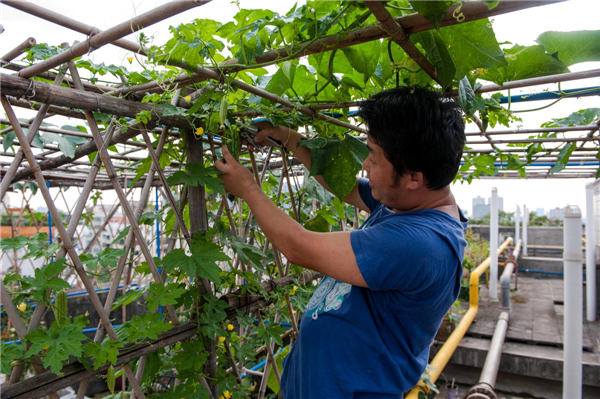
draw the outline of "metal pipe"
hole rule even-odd
[[[592,322],[596,320],[596,250],[595,227],[594,200],[594,183],[588,183],[586,186],[586,316],[587,320]]]
[[[478,312],[479,296],[479,281],[480,277],[490,265],[491,258],[489,257],[471,272],[470,281],[470,303],[469,308],[456,328],[449,337],[431,362],[431,370],[426,372],[430,375],[430,381],[435,383],[438,378],[470,326]],[[419,399],[419,392],[429,392],[429,387],[420,381],[417,386],[412,389],[405,398],[408,399]],[[498,249],[498,254],[502,253],[513,240],[510,236]]]
[[[490,218],[490,257],[491,255],[490,270],[489,296],[492,301],[498,301],[498,255],[497,251],[498,243],[498,196],[497,187],[492,188]]]
[[[501,295],[501,310],[509,312],[510,310],[510,294],[511,276],[514,270],[518,270],[517,261],[522,243],[521,240],[518,240],[513,252],[505,263],[505,267],[500,279]]]
[[[563,255],[564,263],[564,350],[563,373],[563,398],[582,398],[582,344],[583,302],[581,291],[583,282],[582,275],[582,247],[581,236],[582,226],[581,213],[578,206],[566,206],[564,212],[564,251]]]
[[[529,211],[526,205],[524,205],[523,210],[523,216],[522,237],[522,246],[523,256],[528,256],[528,231],[529,215]]]
[[[515,241],[518,242],[521,240],[520,233],[521,212],[521,211],[519,206],[518,205],[516,210],[515,217]]]
[[[498,371],[500,358],[502,353],[502,348],[505,338],[509,320],[509,312],[501,312],[490,346],[480,378],[480,383],[484,383],[487,384],[493,388],[495,386],[496,378]]]

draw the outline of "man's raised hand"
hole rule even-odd
[[[225,173],[219,176],[222,179],[224,183],[225,190],[237,197],[244,199],[250,190],[257,188],[260,189],[250,171],[244,167],[234,159],[226,145],[222,147],[223,158],[215,161],[215,165],[218,170]]]

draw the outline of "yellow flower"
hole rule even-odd
[[[191,96],[185,96],[184,99],[186,102],[190,102],[191,100]]]
[[[223,398],[225,399],[229,399],[233,396],[232,395],[229,391],[224,391],[222,395]]]
[[[16,307],[22,312],[24,312],[26,309],[26,304],[22,302],[23,303],[21,303]]]
[[[197,128],[197,129],[195,133],[198,136],[202,136],[204,132],[204,129],[201,127]]]
[[[46,350],[51,346],[48,344],[44,346],[43,349],[44,350]]]
[[[293,288],[294,292],[299,288],[296,286],[291,287]]]
[[[234,328],[235,327],[231,324],[228,324],[227,329],[230,331],[232,331]]]
[[[127,59],[129,62],[131,64],[133,60],[133,56],[129,56],[128,58],[127,56]]]
[[[226,337],[219,337],[219,341],[222,342],[224,342],[226,339]]]
[[[292,314],[296,314],[296,310],[292,309]]]

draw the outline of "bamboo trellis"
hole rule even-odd
[[[0,122],[11,125],[2,134],[14,131],[18,140],[16,153],[0,152],[2,178],[0,198],[11,219],[10,236],[17,235],[27,208],[30,215],[32,194],[24,190],[19,214],[16,219],[3,199],[12,184],[35,182],[50,212],[57,233],[63,248],[58,257],[70,256],[79,278],[72,282],[87,291],[101,319],[94,340],[100,342],[106,333],[114,340],[118,340],[108,316],[122,282],[125,287],[134,280],[130,253],[140,250],[155,283],[164,283],[151,252],[155,237],[150,227],[139,224],[143,213],[147,211],[152,187],[175,212],[175,231],[167,241],[156,245],[168,252],[177,246],[187,248],[194,233],[208,229],[204,187],[192,187],[174,197],[165,179],[179,169],[178,163],[161,168],[159,159],[165,144],[185,136],[194,137],[189,122],[181,116],[165,116],[163,110],[138,102],[145,94],[170,89],[182,90],[198,82],[209,80],[220,82],[223,74],[231,74],[254,66],[240,66],[236,59],[221,63],[219,70],[197,66],[192,74],[183,73],[169,82],[154,81],[133,86],[105,86],[82,82],[72,60],[109,43],[145,56],[147,49],[122,37],[174,15],[207,3],[199,0],[174,1],[104,31],[24,1],[2,0],[3,4],[87,35],[87,41],[73,44],[70,49],[28,68],[12,61],[37,42],[31,37],[0,58],[0,66],[17,74],[0,73],[1,101],[8,118]],[[551,178],[594,177],[598,168],[586,166],[585,161],[596,159],[599,121],[592,127],[484,131],[481,123],[473,116],[480,131],[467,133],[467,145],[485,147],[468,150],[464,154],[500,151],[524,158],[526,149],[507,146],[518,143],[580,143],[571,161],[582,166],[569,165]],[[289,54],[286,49],[271,50],[256,58],[257,66],[276,64],[284,60],[333,50],[388,37],[395,41],[439,84],[435,69],[408,39],[407,35],[434,28],[425,18],[417,14],[393,19],[380,2],[366,2],[381,24],[349,32],[342,41],[335,35],[325,37],[314,43],[300,44],[301,52]],[[24,366],[15,366],[3,390],[3,397],[18,398],[52,395],[61,388],[81,382],[77,398],[83,398],[90,377],[106,370],[107,365],[90,372],[78,364],[71,364],[60,378],[38,366],[35,371],[40,375],[21,381]],[[124,241],[125,252],[111,276],[109,293],[104,305],[96,294],[97,282],[88,275],[78,256],[100,246],[99,238],[105,231],[113,239],[117,234],[109,222],[120,207],[125,216],[117,230],[131,227]],[[146,356],[154,351],[196,335],[197,325],[191,322],[180,324],[173,306],[167,306],[169,318],[175,327],[156,339],[120,351],[117,365],[124,368],[135,397],[145,397],[140,387]],[[237,88],[282,105],[281,111],[295,111],[364,135],[367,131],[360,126],[340,121],[318,111],[355,107],[357,103],[300,106],[257,87],[233,78],[230,83]],[[457,6],[450,6],[440,26],[447,26],[548,4],[553,1],[503,1],[490,11],[484,2],[465,3],[461,10],[465,18],[459,21],[451,15]],[[260,185],[268,168],[281,168],[278,196],[285,181],[290,192],[294,217],[299,218],[290,169],[286,156],[271,149],[266,156],[257,160],[251,152],[249,167]],[[92,223],[92,237],[85,246],[79,221],[92,210],[88,203],[93,190],[114,190],[119,200],[107,211],[103,205],[104,221],[97,229]],[[600,69],[504,83],[504,87],[489,85],[477,89],[476,94],[600,76]],[[76,148],[74,156],[65,156],[56,145],[45,145],[41,151],[31,149],[31,143],[38,130],[78,137],[87,141]],[[47,306],[39,302],[26,330],[2,283],[2,303],[20,339],[39,326]],[[146,124],[131,122],[126,129],[112,125],[100,132],[93,111],[133,118],[142,111],[152,111],[152,119]],[[240,296],[229,292],[225,297],[231,317],[239,308],[263,321],[258,309],[267,304],[261,296]],[[93,134],[81,133],[42,126],[43,120],[53,114],[86,120]],[[250,217],[236,232],[234,220],[243,211],[239,205],[231,209],[223,196],[218,216],[225,213],[230,222],[231,234],[253,242]],[[210,139],[186,140],[188,163],[202,162],[207,151],[213,156],[219,144]],[[280,376],[274,357],[274,342],[269,342],[258,351],[267,353],[265,372],[260,374],[259,398],[264,397],[271,367],[279,382]],[[290,267],[273,246],[279,280],[262,283],[267,293],[275,286],[291,284]],[[551,153],[539,158],[525,169],[529,178],[548,178],[555,155]],[[129,162],[146,159],[130,155],[140,151],[153,159],[149,171],[126,192],[127,185],[137,174]],[[205,377],[199,379],[215,399],[219,397],[216,386],[209,384],[216,374],[216,350],[213,341]],[[286,294],[286,310],[292,323],[285,335],[294,340],[298,333],[298,315],[294,312],[290,296]],[[238,385],[242,374],[258,374],[233,360],[230,348],[225,346]],[[37,116],[29,122],[19,121],[12,107],[37,109]],[[77,187],[79,198],[75,206],[69,205],[61,187]],[[566,137],[555,139],[529,139],[526,135],[544,132],[562,132]],[[186,228],[181,211],[187,200],[190,210],[190,231]],[[62,201],[68,212],[68,225],[58,211],[57,203]],[[190,105],[176,94],[171,104],[188,109]],[[302,284],[320,276],[306,272],[297,277]],[[15,252],[11,259],[13,271],[24,266]],[[41,232],[49,217],[45,214],[41,221],[34,221],[36,230]],[[233,266],[245,270],[252,267],[236,257]],[[202,279],[204,293],[214,293],[209,280]],[[139,358],[140,362],[135,376],[128,362]],[[161,134],[154,146],[147,132]],[[34,77],[53,79],[54,85],[31,79]],[[232,116],[255,116],[260,112],[239,112]],[[506,170],[503,177],[517,177],[517,171]],[[107,147],[118,145],[119,153],[108,152]],[[261,248],[265,254],[271,245],[267,240]],[[83,158],[97,151],[94,161]],[[60,87],[63,78],[72,88]],[[49,72],[54,67],[62,67],[59,73]],[[183,62],[176,66],[186,70],[188,66]],[[202,93],[192,92],[190,96],[195,98]],[[68,67],[70,76],[62,76]],[[141,135],[142,141],[131,140]],[[206,151],[202,143],[211,145]],[[10,255],[3,253],[0,260]]]

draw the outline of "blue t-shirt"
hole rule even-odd
[[[329,277],[324,277],[307,306],[301,322],[298,339],[283,364],[282,387],[284,399],[389,398],[402,398],[402,394],[416,385],[428,362],[429,348],[445,314],[458,296],[462,274],[462,261],[466,244],[464,237],[467,221],[461,213],[461,221],[444,212],[436,210],[422,210],[399,213],[391,211],[373,198],[367,179],[359,179],[359,190],[361,197],[372,213],[362,228],[351,233],[351,243],[360,271],[369,288],[343,283]]]

